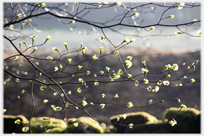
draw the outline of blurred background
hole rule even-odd
[[[110,117],[117,114],[121,114],[129,112],[146,111],[159,119],[163,119],[163,112],[170,107],[179,107],[182,103],[188,107],[193,107],[200,110],[200,62],[196,66],[196,71],[189,75],[188,79],[194,78],[197,82],[184,84],[180,87],[170,86],[161,86],[159,92],[153,93],[141,88],[135,86],[133,82],[124,82],[101,84],[95,86],[88,84],[89,88],[85,88],[81,85],[75,84],[62,85],[66,92],[72,89],[72,94],[69,98],[80,103],[83,98],[88,102],[96,102],[100,99],[102,92],[107,96],[100,102],[106,102],[110,101],[114,98],[115,94],[119,94],[119,98],[113,102],[124,105],[131,100],[135,106],[143,106],[148,105],[148,100],[153,98],[153,102],[174,98],[181,98],[181,103],[179,103],[175,100],[144,108],[133,108],[129,109],[112,105],[108,105],[103,109],[98,109],[98,104],[89,110],[90,114],[99,119],[108,122]],[[133,57],[133,66],[127,71],[133,75],[141,74],[142,62],[144,59],[150,72],[157,73],[165,70],[165,65],[177,63],[179,65],[186,63],[192,63],[200,59],[201,41],[201,37],[194,37],[184,34],[178,35],[174,34],[179,30],[175,27],[169,27],[155,26],[155,31],[146,31],[140,28],[120,26],[103,29],[106,35],[114,45],[118,45],[126,38],[130,39],[134,38],[136,41],[119,50],[123,61],[129,56]],[[48,56],[55,58],[59,57],[57,52],[52,51],[52,47],[57,47],[61,53],[67,51],[62,43],[67,42],[69,51],[74,51],[80,48],[82,41],[84,46],[88,48],[85,58],[89,59],[95,54],[99,57],[99,47],[104,47],[104,54],[110,52],[114,49],[106,39],[104,43],[99,41],[99,37],[103,35],[101,29],[90,25],[81,23],[76,21],[74,24],[65,25],[56,18],[48,15],[32,18],[31,26],[27,26],[20,32],[30,37],[36,35],[35,45],[43,43],[48,35],[52,38],[42,46],[39,46],[37,52],[31,56],[45,59]],[[32,107],[32,103],[30,94],[22,94],[22,90],[30,91],[31,87],[30,81],[24,81],[16,82],[14,77],[4,73],[4,108],[8,110],[5,114],[17,115],[21,114],[29,118],[31,114]],[[124,7],[130,7],[130,3],[123,3],[121,7],[115,6],[109,8],[93,9],[90,8],[88,14],[79,14],[77,18],[86,20],[102,26],[111,25],[117,23],[120,18],[128,10]],[[125,18],[123,23],[131,25],[135,22],[141,26],[150,26],[156,24],[164,11],[168,8],[151,4],[147,5],[136,9],[135,12],[139,12],[139,17],[133,17]],[[38,117],[43,116],[52,116],[53,110],[49,105],[60,105],[62,101],[61,97],[54,96],[52,91],[48,90],[40,91],[40,83],[34,82],[34,96],[36,105],[40,105],[44,99],[48,99],[49,103],[36,108],[32,116]],[[172,14],[176,17],[162,20],[159,24],[172,25],[185,23],[194,21],[192,19],[200,20],[201,11],[200,6],[192,8],[184,8],[180,10],[176,8],[168,10],[163,17],[167,17]],[[21,57],[16,61],[10,60],[4,62],[4,68],[9,70],[18,75],[25,77],[32,77],[34,69]],[[107,66],[116,71],[122,68],[117,56],[113,54],[93,62],[91,65],[90,71],[97,74]],[[69,13],[71,13],[66,16],[70,16],[76,12],[76,3],[46,3],[47,8],[61,5],[60,8]],[[22,40],[27,43],[31,43],[30,39],[19,33],[7,30],[3,30],[3,34],[11,38],[19,37],[14,42],[17,46]],[[182,30],[192,35],[196,35],[196,33],[200,28],[200,23],[195,23],[189,26],[184,25],[178,27]],[[53,65],[59,62],[52,63],[33,59],[32,61],[39,67],[47,71],[52,71]],[[9,42],[3,39],[4,49],[4,59],[8,57],[16,54],[16,52],[11,46]],[[74,117],[87,116],[82,110],[78,110],[71,106],[67,110],[68,118]],[[69,58],[72,58],[73,62],[80,62],[82,59],[81,51],[64,56],[61,60],[65,61]],[[186,66],[175,72],[170,79],[172,80],[181,75],[186,71]],[[5,18],[11,14],[11,10],[8,10],[8,5],[4,4],[4,22],[8,21]],[[64,119],[64,112],[56,112],[53,117]],[[22,7],[25,11],[29,9],[29,4],[21,3]],[[80,94],[75,91],[80,85],[84,91]],[[15,23],[13,28],[19,30],[21,25]],[[151,80],[157,80],[160,75],[151,76]],[[82,3],[78,11],[80,11],[87,5]],[[87,67],[89,62],[86,61],[81,64]],[[175,3],[165,3],[167,7]],[[77,68],[66,68],[71,71]],[[55,8],[56,14],[61,12]],[[27,55],[33,50],[28,50]],[[136,3],[139,5],[145,4],[143,3]],[[68,22],[71,20],[64,20],[63,21]],[[143,79],[143,77],[138,77],[138,79]],[[64,78],[61,82],[66,82]],[[181,82],[187,81],[183,79]],[[163,3],[156,3],[161,5]],[[185,3],[187,5],[192,3]],[[199,5],[200,3],[194,4]]]

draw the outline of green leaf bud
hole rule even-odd
[[[35,51],[39,48],[35,47],[34,50]]]
[[[12,29],[13,27],[13,25],[9,25],[9,28]]]
[[[152,26],[150,28],[151,31],[155,30],[155,28],[156,27]]]
[[[193,19],[193,22],[197,22],[197,20],[195,19]]]
[[[76,122],[74,123],[73,124],[74,127],[78,127],[78,122]]]
[[[106,124],[105,123],[101,123],[100,125],[105,128],[106,126]]]
[[[118,75],[122,75],[123,73],[123,72],[120,68],[117,73]]]
[[[7,110],[8,109],[3,109],[3,113],[5,113]]]
[[[174,18],[174,15],[171,15],[168,17],[173,18]]]
[[[38,37],[36,36],[32,36],[31,39],[33,40]]]
[[[177,6],[177,10],[178,8],[179,10],[183,8],[182,6]]]
[[[86,73],[88,76],[91,72],[90,71],[86,71]]]
[[[151,91],[152,89],[151,85],[150,87],[149,85],[147,88],[148,91]]]
[[[123,114],[122,117],[124,119],[126,119],[127,115],[125,114]]]
[[[133,76],[131,74],[127,74],[127,78],[131,78]]]
[[[104,98],[105,96],[104,92],[102,95],[101,93],[101,98]]]
[[[183,104],[181,104],[181,108],[187,108],[187,106]]]
[[[119,98],[118,94],[117,93],[114,97],[115,99]]]
[[[54,91],[53,95],[56,96],[59,94],[55,92]]]
[[[119,6],[123,3],[120,2],[115,2],[116,5]]]
[[[45,3],[41,3],[41,7],[44,7],[46,4]]]
[[[131,41],[129,39],[125,38],[123,42],[125,43],[129,43]]]
[[[104,75],[104,71],[100,71],[101,76],[103,73]]]
[[[169,121],[169,122],[171,126],[175,126],[177,123],[178,122],[174,119],[172,120]]]
[[[79,70],[83,67],[81,65],[78,65],[78,70]]]
[[[45,59],[49,59],[50,61],[54,59],[50,56],[49,56]]]
[[[21,27],[23,28],[25,25],[25,23],[22,23]]]
[[[104,37],[102,35],[100,38],[99,36],[99,41],[104,42]],[[99,47],[102,52],[103,47]],[[102,48],[102,49],[101,50],[101,48]]]
[[[99,85],[99,82],[95,81],[94,80],[94,85],[97,86]]]
[[[146,68],[141,68],[143,74],[144,73],[145,74],[149,72],[150,71]]]
[[[135,39],[131,39],[130,42],[131,43],[135,41]]]
[[[107,5],[109,3],[107,2],[103,2],[104,5]]]
[[[18,19],[23,15],[19,13],[17,16]]]
[[[55,47],[51,48],[54,50],[52,51],[57,51],[59,50]]]
[[[191,78],[190,82],[193,82],[191,83],[195,82],[195,79],[194,78]]]
[[[125,65],[128,67],[126,68],[130,68],[132,66],[132,62],[130,60],[126,60],[125,63]]]
[[[172,69],[175,71],[177,71],[179,68],[180,67],[176,64],[173,64]]]
[[[127,56],[127,59],[131,61],[132,60],[132,56]]]
[[[99,47],[100,51],[102,51],[104,47]]]
[[[25,127],[23,127],[22,130],[23,132],[27,132],[29,129],[29,127],[27,126]]]
[[[84,100],[83,99],[81,104],[84,106],[88,105],[86,104],[88,103]]]
[[[138,14],[140,13],[136,12],[135,11],[134,16],[138,17],[140,15]]]
[[[69,90],[68,95],[73,93],[70,92],[72,91],[70,90]]]
[[[179,31],[175,32],[175,33],[177,36],[182,33]]]
[[[132,129],[134,125],[132,124],[134,123],[131,123],[127,126],[130,126],[128,127]]]
[[[65,42],[64,41],[64,46],[67,47],[69,45]]]
[[[95,54],[92,58],[92,60],[94,60],[98,59],[98,58]]]
[[[61,70],[63,67],[60,63],[60,66],[59,64]]]
[[[55,72],[58,71],[58,67],[54,67],[54,70]]]
[[[58,106],[53,109],[56,111],[61,111],[62,109],[62,108]]]
[[[75,20],[71,20],[71,23],[74,24],[75,22]]]
[[[159,87],[157,86],[155,86],[154,89],[155,92],[158,92],[159,91]]]
[[[146,84],[150,83],[149,82],[149,80],[145,78],[144,77],[143,82]]]
[[[50,40],[51,38],[49,34],[46,38],[46,41]]]
[[[106,67],[106,71],[109,72],[110,70],[110,68],[108,67]]]
[[[113,75],[113,79],[117,79],[120,78],[120,75],[114,73]]]
[[[201,36],[201,30],[199,30],[196,32],[198,36]]]
[[[105,104],[101,103],[103,104],[100,104],[100,107],[103,108],[105,107]]]
[[[94,105],[93,101],[92,103],[91,101],[90,105]]]
[[[157,83],[157,85],[162,85],[162,81],[160,79]]]
[[[133,107],[133,103],[132,102],[128,102],[127,105],[128,108],[132,108]]]
[[[82,83],[85,81],[81,78],[78,78],[79,82]]]
[[[19,82],[19,78],[15,78],[17,79],[14,81]]]
[[[42,92],[44,90],[44,86],[41,86],[40,89]]]
[[[20,119],[17,119],[17,121],[16,119],[14,123],[16,124],[20,124],[21,123]]]
[[[77,91],[79,93],[81,93],[82,89],[81,91],[81,88],[78,88]]]
[[[115,55],[118,55],[119,53],[118,49],[116,52],[115,50]]]
[[[179,6],[185,6],[185,3],[181,2],[180,4],[179,2]]]
[[[68,64],[71,63],[72,59],[68,59]]]
[[[49,101],[46,99],[44,99],[43,103],[47,103]]]
[[[171,83],[170,82],[166,80],[162,82],[164,83],[163,84],[167,86]]]
[[[15,56],[14,60],[17,60],[18,58],[18,56]]]
[[[135,82],[135,86],[138,86],[139,85],[139,81],[137,79]]]

